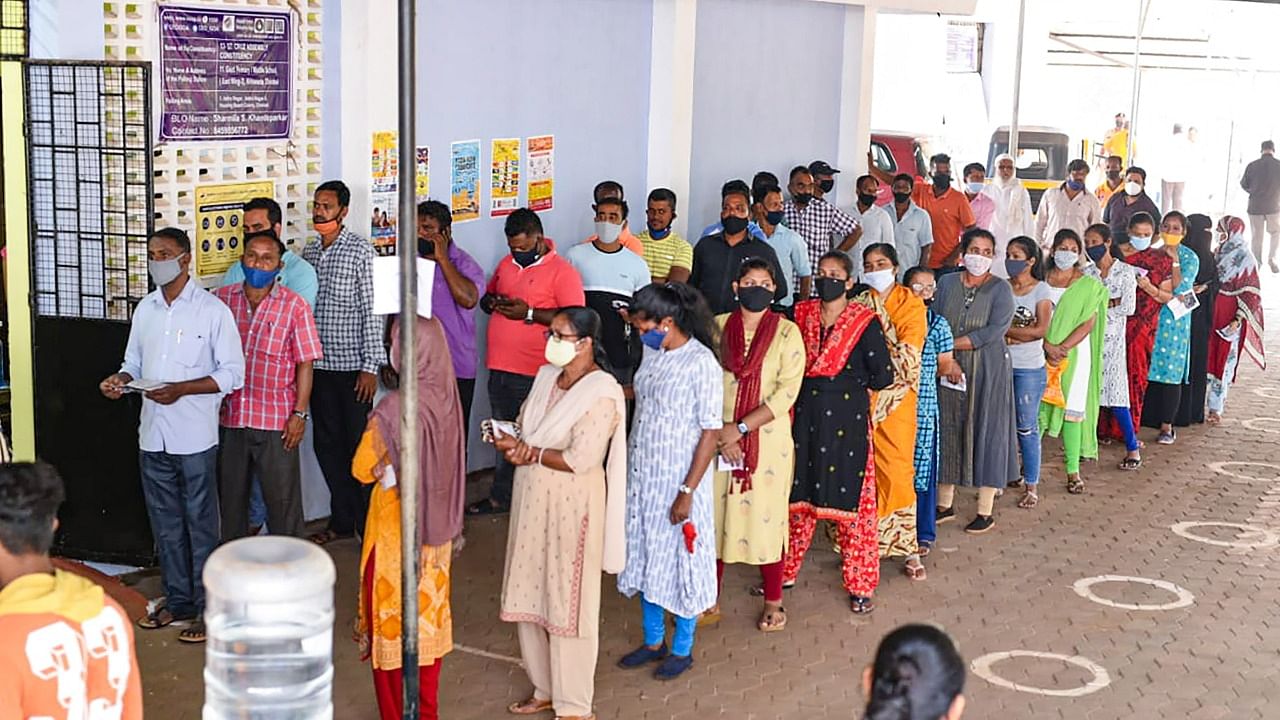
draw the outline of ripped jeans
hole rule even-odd
[[[1041,463],[1041,438],[1038,422],[1039,412],[1047,381],[1047,372],[1045,367],[1030,369],[1013,368],[1013,373],[1017,438],[1021,456],[1023,480],[1027,485],[1034,486],[1039,483]]]

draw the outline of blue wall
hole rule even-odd
[[[698,0],[690,199],[685,204],[692,233],[719,219],[720,187],[727,179],[740,178],[749,182],[756,171],[768,170],[778,175],[785,188],[787,171],[795,165],[822,158],[835,165],[845,5],[785,0]],[[852,182],[854,178],[842,175],[838,181]]]

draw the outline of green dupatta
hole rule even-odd
[[[1091,317],[1097,317],[1089,337],[1091,357],[1086,415],[1083,424],[1081,455],[1087,458],[1096,458],[1098,453],[1097,435],[1096,431],[1103,366],[1102,359],[1106,313],[1109,295],[1104,285],[1093,277],[1085,275],[1075,281],[1065,292],[1054,309],[1051,321],[1045,336],[1047,342],[1059,344]],[[1042,430],[1051,436],[1059,437],[1065,419],[1065,409],[1042,401],[1039,413],[1039,423]],[[1079,350],[1078,346],[1070,349],[1067,358],[1067,369],[1062,380],[1063,397],[1070,397],[1071,385],[1075,378],[1071,368],[1076,366]]]

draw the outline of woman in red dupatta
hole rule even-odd
[[[784,565],[784,584],[794,584],[819,519],[835,523],[842,557],[843,585],[850,595],[851,611],[862,614],[874,609],[871,597],[879,581],[878,525],[875,463],[871,445],[870,391],[888,388],[896,379],[880,322],[872,309],[850,302],[847,296],[853,285],[853,263],[846,254],[831,251],[820,259],[816,284],[820,298],[796,303],[794,314],[806,347],[805,376],[796,405],[794,428],[796,463],[790,499],[790,540]]]
[[[1265,353],[1263,343],[1264,319],[1256,259],[1244,237],[1245,223],[1239,217],[1225,216],[1219,222],[1217,230],[1223,239],[1215,254],[1220,285],[1212,316],[1208,355],[1207,421],[1212,425],[1220,422],[1230,386],[1235,379],[1241,351],[1246,354],[1261,368],[1265,370]]]

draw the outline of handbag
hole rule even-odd
[[[1062,409],[1066,409],[1066,400],[1062,386],[1062,380],[1069,363],[1069,359],[1065,358],[1060,363],[1046,363],[1047,384],[1043,397],[1043,401],[1048,404]]]

